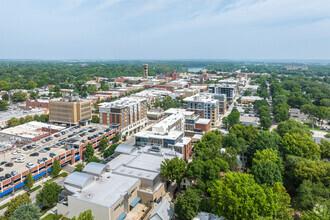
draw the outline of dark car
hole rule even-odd
[[[4,170],[3,168],[0,168],[0,172]]]
[[[39,156],[39,153],[37,152],[33,153],[31,153],[30,156]]]
[[[49,155],[52,159],[54,156],[55,158],[56,154],[51,152]]]
[[[0,163],[0,165],[3,165],[7,163],[7,161],[4,161]]]
[[[7,163],[6,162],[5,167],[12,167],[13,165],[13,163],[11,162]]]
[[[44,162],[48,160],[46,157],[43,157],[42,159]]]
[[[45,147],[44,149],[48,151],[50,150],[50,147]]]
[[[0,181],[4,181],[6,178],[4,176],[0,176]]]
[[[28,151],[29,150],[33,149],[33,147],[31,146],[27,146]]]
[[[21,148],[25,151],[27,151],[29,149],[26,147]]]
[[[11,176],[8,172],[6,175],[5,173],[5,177],[6,179],[11,178]]]

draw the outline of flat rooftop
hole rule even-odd
[[[209,119],[200,118],[195,122],[198,124],[206,124],[210,123],[211,120]]]
[[[171,139],[176,139],[181,135],[184,133],[180,131],[172,131],[164,133],[162,133],[151,131],[144,130],[135,134],[134,136],[143,137],[153,138],[158,139],[164,139],[162,138]]]

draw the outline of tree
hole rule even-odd
[[[201,201],[198,194],[194,189],[188,188],[189,189],[185,191],[182,196],[179,196],[175,202],[174,206],[175,210],[175,213],[178,215],[179,219],[193,219],[198,213],[200,206]]]
[[[88,158],[93,156],[94,154],[94,149],[91,143],[89,143],[86,145],[86,149],[84,153],[85,158],[88,159]]]
[[[106,136],[103,136],[100,142],[99,147],[100,150],[103,150],[107,148],[109,144],[109,142]]]
[[[230,126],[232,126],[239,123],[240,114],[238,110],[237,109],[233,109],[233,110],[228,116],[228,122]]]
[[[284,167],[282,158],[279,156],[278,151],[274,150],[269,148],[270,149],[265,149],[260,152],[261,151],[257,151],[254,155],[253,162],[253,164],[263,161],[269,161],[274,163],[279,167],[281,171],[284,171]]]
[[[252,165],[252,159],[257,150],[261,151],[260,152],[265,149],[269,149],[278,150],[281,138],[276,132],[263,131],[259,131],[261,132],[258,132],[252,143],[247,149],[248,164]]]
[[[107,158],[113,154],[118,145],[119,144],[114,144],[112,145],[104,151],[103,157],[106,158]]]
[[[2,100],[6,101],[10,101],[9,100],[10,97],[8,93],[4,93],[2,96]]]
[[[224,117],[222,118],[222,122],[225,126],[227,130],[228,129],[229,121],[228,122],[228,117]]]
[[[37,87],[37,83],[33,81],[29,81],[25,86],[26,89],[28,90],[32,90]]]
[[[21,91],[20,91],[13,93],[11,97],[12,101],[15,102],[22,102],[26,100],[26,98],[27,94]]]
[[[290,196],[287,192],[285,188],[281,183],[277,182],[277,184],[276,182],[272,188],[272,189],[274,193],[277,198],[278,204],[278,210],[276,214],[276,218],[279,219],[288,219],[286,220],[292,219],[293,210],[291,207],[291,200]]]
[[[8,126],[10,127],[14,127],[20,125],[20,123],[19,119],[18,119],[14,117],[13,117],[7,121]]]
[[[57,176],[60,172],[62,168],[61,167],[60,163],[58,159],[55,159],[53,163],[52,169],[51,172],[52,175]]]
[[[0,111],[4,111],[8,109],[7,106],[9,105],[8,102],[9,101],[0,100]]]
[[[52,207],[58,200],[58,196],[62,190],[60,186],[57,183],[53,182],[46,182],[41,190],[37,193],[36,197],[37,203],[38,203],[45,207]]]
[[[34,121],[34,117],[30,115],[27,115],[24,119],[25,123],[29,122]]]
[[[100,120],[98,115],[92,115],[92,123],[99,123]]]
[[[102,91],[109,91],[110,89],[109,85],[102,85],[101,88]]]
[[[283,181],[282,174],[280,169],[277,164],[271,161],[263,160],[255,163],[252,165],[251,174],[255,176],[254,177],[256,183],[261,184],[265,184],[270,187],[273,186],[277,182],[278,182],[282,183]]]
[[[321,139],[321,142],[319,146],[321,151],[321,158],[324,159],[328,159],[329,161],[330,157],[330,142],[324,139]]]
[[[84,165],[82,164],[76,164],[75,167],[74,172],[82,172],[82,171],[84,167]]]
[[[21,194],[23,195],[18,195],[12,199],[10,201],[6,211],[4,213],[4,217],[7,219],[9,219],[17,208],[22,205],[24,204],[31,203],[31,201],[30,197],[26,194]]]
[[[178,186],[180,186],[181,181],[186,171],[187,164],[186,163],[183,159],[179,159],[178,157],[174,157],[173,159],[165,159],[165,161],[162,161],[161,168],[161,173],[166,179],[170,179],[172,182],[175,181],[176,181]]]
[[[95,156],[92,156],[88,158],[87,163],[87,164],[91,162],[96,162],[97,163],[101,162],[101,160]]]
[[[289,119],[289,112],[290,106],[285,103],[281,104],[275,105],[273,111],[275,120],[278,122],[285,121]]]
[[[293,133],[306,134],[310,136],[312,135],[312,133],[308,127],[309,126],[304,125],[300,122],[297,121],[293,119],[289,119],[289,120],[282,122],[280,122],[275,130],[282,138],[286,133],[292,134]]]
[[[308,115],[312,120],[312,129],[314,129],[315,119],[317,116],[319,110],[318,107],[312,104],[306,104],[302,106],[301,105],[300,111]]]
[[[120,135],[117,131],[114,138],[113,137],[113,142],[116,143],[120,140]]]
[[[316,160],[320,158],[320,149],[319,147],[311,137],[306,134],[302,134],[296,133],[291,134],[285,133],[281,141],[281,145],[280,150],[283,154],[285,156],[291,154],[289,155],[294,155],[302,157],[309,159]]]
[[[197,180],[202,179],[204,172],[204,161],[200,160],[194,160],[188,164],[187,173],[187,177],[191,180]]]
[[[276,197],[271,188],[263,188],[256,183],[252,175],[240,173],[234,173],[228,172],[223,179],[215,181],[212,186],[208,190],[210,194],[213,213],[219,216],[223,216],[228,219],[256,219],[259,217],[273,217],[276,212],[278,207]]]
[[[295,180],[299,183],[300,183],[304,180],[309,180],[313,182],[322,182],[324,185],[329,186],[330,184],[330,163],[322,161],[304,160],[299,161],[294,168],[293,172]]]
[[[324,201],[329,201],[330,197],[329,198],[330,192],[330,188],[325,186],[322,182],[313,182],[309,180],[304,180],[300,185],[298,189],[297,190],[297,196],[294,200],[294,204],[295,208],[302,211],[311,210],[318,204],[322,203]]]
[[[41,215],[39,208],[38,208],[30,203],[28,203],[20,206],[15,210],[13,214],[10,218],[10,220],[35,220],[40,219]]]
[[[269,117],[262,116],[260,119],[260,123],[261,127],[265,130],[268,130],[271,126],[272,125],[271,118]]]
[[[127,140],[127,136],[125,135],[123,135],[123,141],[126,141]]]
[[[29,190],[33,187],[34,181],[31,173],[28,173],[26,176],[25,180],[25,184]]]
[[[30,99],[33,100],[37,99],[39,97],[37,92],[33,91],[31,91],[30,94]]]
[[[87,210],[79,214],[78,218],[74,217],[73,216],[72,220],[94,220],[94,218],[92,214],[92,211],[91,210]]]

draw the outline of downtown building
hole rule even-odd
[[[225,83],[227,84],[222,84],[210,85],[208,91],[209,93],[218,94],[225,94],[227,98],[228,102],[232,103],[235,97],[236,97],[237,91],[237,84],[231,84]]]
[[[106,103],[102,103],[98,105],[99,109],[99,116],[101,124],[117,125],[122,135],[130,135],[140,130],[147,125],[147,99],[144,98],[128,97],[112,102]]]
[[[184,109],[191,111],[198,115],[202,118],[211,120],[211,125],[216,125],[216,123],[220,120],[219,113],[220,106],[219,104],[219,100],[214,98],[214,94],[209,94],[205,93],[207,94],[199,94],[183,99],[184,105]]]

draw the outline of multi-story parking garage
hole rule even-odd
[[[28,173],[32,173],[33,179],[37,179],[46,175],[51,171],[53,162],[57,158],[63,167],[68,164],[74,164],[82,158],[85,147],[88,143],[91,143],[97,152],[100,141],[103,136],[106,136],[110,143],[115,136],[115,133],[118,132],[117,128],[110,128],[109,126],[97,124],[93,124],[85,127],[75,127],[75,129],[68,129],[65,134],[60,133],[60,132],[53,135],[53,139],[47,142],[43,140],[36,142],[34,148],[26,151],[21,150],[21,152],[14,155],[8,152],[4,157],[8,162],[6,163],[13,163],[13,166],[8,167],[4,164],[0,166],[4,169],[0,174],[2,181],[0,179],[0,197],[2,197],[17,190],[25,185],[25,178]],[[15,163],[14,159],[19,157],[25,160],[23,163]],[[11,171],[15,171],[16,175],[9,177],[11,178],[4,179],[5,174],[15,173]],[[26,163],[31,163],[34,165],[29,168],[26,167]],[[41,158],[46,158],[43,162],[39,163],[37,161]],[[50,158],[49,153],[55,154],[55,157]],[[32,153],[38,153],[38,156],[31,156]],[[50,150],[42,150],[49,146]]]

